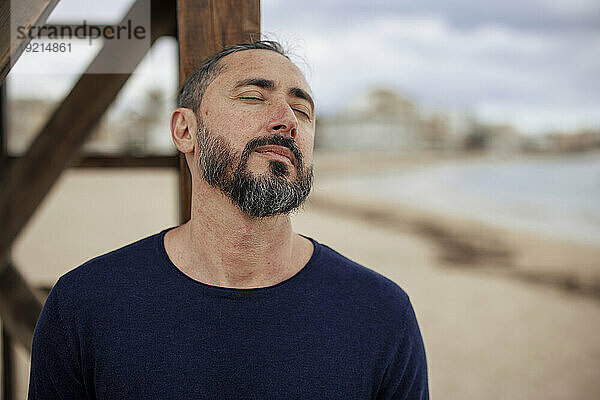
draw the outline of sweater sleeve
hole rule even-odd
[[[405,328],[396,353],[384,376],[377,398],[383,400],[429,400],[427,363],[424,346],[417,320],[412,306],[409,299],[408,301],[405,317]]]
[[[66,321],[73,321],[72,316],[63,315],[59,298],[59,280],[48,296],[35,328],[32,346],[30,377],[28,400],[53,399],[86,399],[78,355],[79,354],[76,334],[73,330],[68,328]]]

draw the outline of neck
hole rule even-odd
[[[191,219],[183,225],[168,232],[165,241],[166,250],[173,263],[187,275],[201,282],[216,286],[236,288],[247,288],[272,286],[296,274],[308,261],[312,252],[312,243],[293,232],[289,215],[283,215],[261,218],[251,217],[244,213],[220,191],[207,185],[202,185],[199,189],[194,191],[192,198]]]

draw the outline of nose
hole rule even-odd
[[[291,108],[287,103],[274,105],[271,114],[272,118],[269,122],[268,127],[268,132],[283,135],[289,135],[293,140],[297,136],[298,121],[295,114]]]

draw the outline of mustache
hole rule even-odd
[[[247,143],[241,157],[242,164],[245,164],[252,152],[258,147],[266,145],[276,145],[288,148],[292,153],[296,160],[296,167],[300,173],[303,168],[303,159],[302,154],[294,139],[286,136],[276,135],[271,134],[271,135],[254,138]]]

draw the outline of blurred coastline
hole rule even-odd
[[[441,214],[478,220],[509,229],[518,229],[600,247],[600,150],[581,154],[553,155],[518,155],[500,158],[483,155],[468,157],[433,157],[414,156],[412,162],[407,156],[395,162],[389,160],[378,167],[359,168],[360,162],[355,163],[353,173],[348,169],[332,179],[325,179],[328,185],[345,197],[368,197],[403,207],[428,209]],[[335,170],[335,163],[330,160],[327,164]],[[377,162],[377,157],[372,157],[371,165]]]

